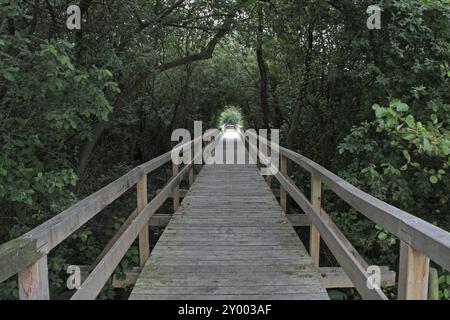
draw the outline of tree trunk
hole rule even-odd
[[[313,43],[313,28],[314,27],[310,26],[308,34],[308,46],[304,62],[304,67],[305,73],[304,82],[302,86],[301,91],[299,95],[299,101],[295,110],[294,113],[291,126],[289,130],[287,143],[289,149],[295,149],[295,142],[298,146],[299,133],[300,129],[301,111],[305,103],[308,87],[310,79],[312,55]]]
[[[268,68],[266,62],[265,64],[263,49],[263,41],[264,19],[264,15],[262,6],[259,6],[258,11],[258,19],[257,42],[257,46],[256,50],[257,60],[259,70],[260,78],[260,102],[264,125],[267,130],[270,126],[269,121],[270,117],[269,113],[268,96]]]

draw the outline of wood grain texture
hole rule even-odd
[[[320,234],[314,224],[312,224],[310,230],[310,254],[312,258],[314,264],[318,267],[320,258]],[[314,208],[320,213],[321,207],[321,203],[322,185],[320,179],[316,176],[312,174],[311,181],[311,203]]]
[[[429,265],[430,261],[431,260],[402,241],[400,244],[400,252],[399,275],[398,298],[400,300],[427,300],[428,296]]]
[[[308,216],[322,236],[325,242],[338,262],[342,267],[358,291],[364,299],[388,300],[381,288],[370,288],[367,286],[368,276],[365,261],[361,262],[361,258],[357,253],[355,256],[355,251],[349,242],[327,215],[321,210],[317,210],[289,177],[283,176],[279,171],[274,174],[281,185],[291,197]],[[269,161],[262,156],[262,163]],[[249,148],[252,147],[250,143]]]
[[[16,274],[18,271],[23,269],[31,265],[41,258],[42,254],[37,249],[36,244],[36,240],[29,238],[18,238],[4,244],[0,246],[0,283],[5,280]]]
[[[174,214],[151,254],[141,273],[131,294],[130,299],[148,300],[161,299],[329,299],[318,271],[307,252],[267,184],[255,165],[205,165],[181,205]]]
[[[325,186],[333,191],[344,201],[375,223],[384,228],[396,236],[401,240],[416,250],[427,256],[434,262],[446,269],[450,271],[450,233],[409,213],[404,211],[378,199],[363,191],[358,189],[343,179],[306,157],[289,149],[279,146],[280,155],[286,157],[312,174],[317,175]],[[255,133],[245,133],[254,139]],[[259,139],[264,143],[268,143],[267,139]]]
[[[140,265],[143,266],[148,258],[149,256],[150,250],[149,233],[149,229],[146,223],[139,234],[139,253]],[[137,186],[137,211],[140,212],[144,209],[148,202],[147,185],[147,175],[143,175],[143,177],[138,181]]]
[[[287,194],[286,190],[282,187],[280,187],[280,204],[285,213],[288,213],[287,200]],[[281,173],[283,176],[287,176],[288,172],[288,160],[286,156],[281,155],[280,167]]]
[[[47,256],[45,255],[28,267],[21,270],[18,274],[18,278],[19,300],[50,300],[49,286],[48,271]]]

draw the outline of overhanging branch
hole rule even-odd
[[[224,36],[230,31],[234,16],[229,16],[224,22],[217,32],[202,51],[198,53],[174,60],[170,62],[159,65],[155,69],[160,71],[164,71],[183,65],[197,61],[206,60],[212,58],[213,53],[217,45]]]

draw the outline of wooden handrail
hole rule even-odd
[[[386,229],[405,243],[428,256],[432,260],[446,269],[450,271],[450,233],[436,226],[376,198],[365,192],[360,190],[343,179],[311,160],[300,154],[280,146],[278,146],[280,155],[285,156],[312,174],[318,176],[323,183],[337,194],[342,199],[356,210],[360,212],[373,222]],[[266,144],[271,142],[264,138],[259,137],[259,141]]]
[[[322,235],[325,242],[332,252],[334,256],[358,291],[364,299],[379,300],[387,300],[386,296],[380,288],[368,289],[367,282],[369,279],[369,275],[366,271],[366,264],[350,243],[326,214],[322,214],[317,208],[313,206],[306,197],[289,177],[284,176],[280,171],[273,172],[275,177],[279,182],[281,186],[291,197],[308,216],[311,220],[312,224],[318,231]],[[249,138],[249,150],[259,155],[258,157],[263,165],[267,165],[271,162],[265,155],[258,151],[257,146],[251,144]],[[242,139],[246,137],[239,131]],[[318,260],[315,265],[318,267]]]
[[[123,176],[111,183],[25,234],[0,246],[0,283],[19,272],[19,295],[21,299],[49,299],[47,272],[47,256],[50,251],[94,217],[102,210],[131,188],[144,180],[147,175],[170,161],[173,152],[184,150],[202,142],[204,138],[209,138],[215,133],[210,133],[177,146],[170,151],[135,168]],[[161,194],[165,196],[167,187],[178,185],[188,171],[192,169],[193,163],[193,158],[191,164],[184,167],[180,173],[171,179],[169,183],[152,202],[147,205],[143,211],[138,214],[137,218],[132,220],[129,227],[135,225],[135,221],[145,212],[151,212],[148,208],[162,199]],[[104,250],[101,255],[99,264],[95,267],[94,271],[98,272],[98,268],[107,257],[109,252],[114,249],[115,245],[108,251]],[[121,240],[129,228],[121,229],[122,235],[117,239],[116,244]]]
[[[36,250],[36,240],[29,238],[20,238],[9,241],[0,247],[0,283],[6,280],[17,273],[19,271],[27,267],[35,262],[41,258],[43,254]]]
[[[194,165],[194,159],[200,155],[198,153],[191,158],[191,162],[183,167],[181,171],[177,172],[154,198],[135,216],[131,222],[127,224],[125,228],[117,239],[108,251],[100,260],[96,266],[82,284],[80,289],[72,296],[71,300],[88,300],[95,299],[100,292],[107,281],[111,276],[118,265],[141,231],[146,228],[149,221],[152,216],[173,193],[178,188],[181,181],[185,179],[189,174]],[[218,141],[212,141],[213,145]],[[141,260],[141,267],[143,266]]]
[[[398,295],[399,299],[426,299],[427,295],[429,260],[431,259],[446,269],[450,271],[450,233],[406,212],[384,202],[360,190],[316,163],[302,155],[273,143],[251,131],[244,135],[238,127],[238,132],[244,141],[248,138],[249,150],[258,156],[259,160],[265,165],[269,165],[271,160],[258,149],[257,145],[252,145],[250,137],[255,141],[271,146],[271,150],[278,148],[282,166],[281,172],[274,169],[273,173],[280,183],[281,187],[281,193],[280,203],[285,206],[286,200],[285,191],[291,196],[312,221],[311,230],[315,243],[311,250],[316,259],[315,263],[318,267],[318,237],[322,236],[324,240],[363,298],[374,299],[387,299],[380,289],[369,289],[366,283],[368,279],[367,264],[321,207],[319,183],[324,183],[342,199],[372,221],[386,229],[399,238],[401,242],[400,261],[399,290]],[[286,174],[287,158],[311,173],[316,190],[312,190],[312,198],[310,202]],[[314,233],[313,229],[318,231],[317,237]]]
[[[170,196],[173,190],[177,187],[187,174],[193,164],[191,163],[183,168],[176,176],[172,177],[166,186],[162,190],[135,218],[126,229],[111,248],[100,261],[83,283],[80,289],[72,296],[71,300],[86,300],[95,299],[122,259],[141,231],[147,224],[150,218]]]

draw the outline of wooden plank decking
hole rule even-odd
[[[152,300],[157,299],[236,299],[255,300],[272,299],[329,299],[326,291],[322,285],[318,272],[305,248],[255,165],[205,165],[183,202],[161,236],[144,267],[131,294],[130,299]]]

